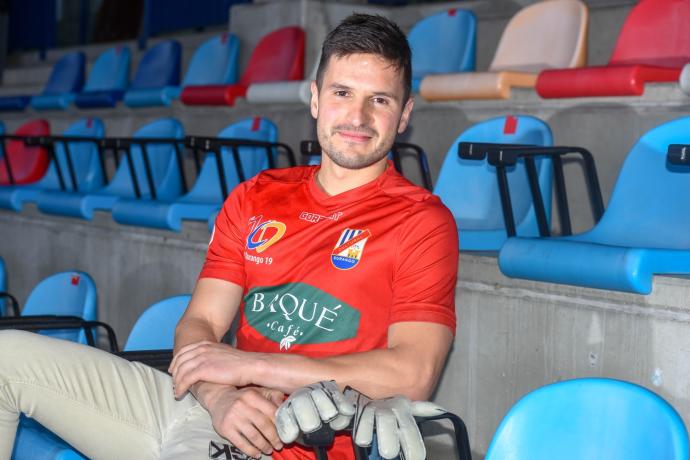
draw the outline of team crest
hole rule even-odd
[[[364,248],[367,241],[371,234],[368,229],[363,230],[349,229],[345,229],[342,233],[331,255],[331,261],[336,268],[343,270],[347,270],[356,266],[361,259]]]

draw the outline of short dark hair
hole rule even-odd
[[[402,71],[404,95],[404,103],[408,98],[411,91],[411,51],[406,36],[393,21],[379,15],[374,15],[355,13],[346,18],[334,29],[327,36],[323,44],[321,55],[316,77],[317,84],[320,90],[322,84],[325,71],[332,56],[342,57],[358,53],[375,54],[390,62],[395,68]]]

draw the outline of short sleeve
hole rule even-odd
[[[244,231],[246,223],[243,211],[243,204],[246,199],[247,193],[256,181],[250,180],[239,185],[231,192],[217,216],[204,263],[199,278],[214,278],[226,280],[244,287],[245,283],[244,253],[245,243]]]
[[[439,323],[448,326],[454,333],[456,328],[455,297],[459,255],[457,227],[452,214],[437,198],[431,197],[430,199],[417,203],[413,208],[401,231],[398,243],[395,271],[393,281],[393,303],[389,323],[415,321]]]

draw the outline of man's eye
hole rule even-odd
[[[381,97],[377,97],[373,99],[375,103],[380,104],[388,104],[388,100],[385,98]]]
[[[339,97],[346,97],[348,94],[348,92],[344,90],[337,90],[339,91],[335,91],[334,94]]]

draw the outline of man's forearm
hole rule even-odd
[[[425,344],[405,342],[393,345],[389,348],[318,359],[313,359],[298,355],[282,354],[250,353],[247,357],[248,364],[245,368],[254,384],[276,388],[286,393],[290,393],[300,387],[317,381],[333,379],[342,387],[348,385],[373,398],[379,398],[402,394],[414,400],[423,400],[429,398],[435,387],[443,367],[452,339],[452,334],[447,328],[434,328],[434,334],[425,335]]]

